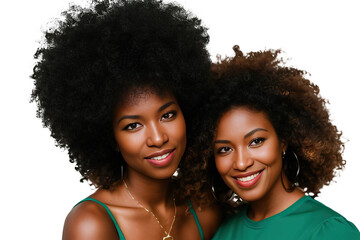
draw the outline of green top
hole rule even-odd
[[[74,206],[76,206],[81,203],[85,201],[92,201],[97,203],[106,209],[106,210],[114,224],[116,228],[120,240],[125,240],[125,238],[115,218],[108,207],[103,203],[95,199],[91,198],[85,198],[85,199],[81,201]],[[194,218],[196,223],[202,240],[204,239],[203,232],[199,221],[195,211],[190,200],[191,199],[187,199],[187,203],[189,207],[189,210],[192,214]]]
[[[304,196],[288,208],[280,213],[258,222],[252,220],[247,217],[247,207],[244,207],[241,211],[224,222],[220,227],[213,238],[213,240],[221,239],[224,240],[228,239],[261,240],[349,240],[360,240],[360,234],[355,225],[348,221],[341,215],[317,201],[308,196]]]
[[[81,203],[85,201],[92,201],[97,203],[102,206],[106,210],[114,224],[116,228],[120,240],[125,240],[125,238],[115,218],[109,208],[103,203],[95,199],[91,198],[86,198],[84,199],[75,205],[76,206]]]

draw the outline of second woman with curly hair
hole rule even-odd
[[[344,168],[345,162],[342,157],[343,143],[340,138],[341,134],[334,125],[330,122],[325,100],[319,95],[319,88],[305,78],[305,72],[294,68],[286,67],[278,56],[280,52],[271,50],[254,52],[245,55],[235,46],[236,57],[223,59],[213,66],[213,87],[208,101],[199,115],[202,123],[195,127],[197,139],[191,150],[193,156],[208,160],[208,174],[212,177],[203,182],[213,189],[216,196],[225,203],[232,195],[233,199],[228,202],[234,204],[234,199],[238,198],[237,202],[242,202],[238,208],[238,212],[222,224],[213,239],[244,239],[248,240],[293,239],[307,240],[312,239],[360,239],[360,234],[357,228],[342,216],[314,199],[324,185],[328,185],[335,175],[335,171]]]
[[[59,146],[68,150],[71,162],[75,162],[78,171],[97,188],[96,192],[75,206],[68,215],[63,229],[63,239],[102,239],[210,239],[219,224],[217,208],[203,207],[202,192],[198,191],[190,197],[192,187],[184,182],[184,171],[192,166],[192,162],[180,161],[186,149],[186,124],[191,125],[192,108],[197,102],[196,86],[208,78],[210,62],[206,47],[208,36],[199,19],[192,16],[180,6],[153,0],[118,1],[95,1],[88,9],[74,6],[64,13],[66,19],[45,33],[46,42],[35,55],[38,60],[32,76],[36,83],[31,98],[38,103],[38,114],[57,142]],[[179,167],[178,175],[172,176]]]

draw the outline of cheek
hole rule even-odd
[[[232,168],[232,162],[230,158],[228,157],[216,157],[215,155],[215,161],[216,167],[220,175],[223,176],[227,175],[227,174]]]
[[[129,135],[123,134],[124,135],[119,135],[115,136],[115,139],[118,145],[120,152],[126,161],[129,160],[127,159],[133,157],[136,155],[140,152],[141,148],[142,137],[138,135],[141,135],[139,134],[133,134]]]
[[[185,148],[186,144],[186,125],[183,117],[178,117],[174,123],[168,131],[171,133],[170,139],[171,138],[181,147]]]
[[[280,165],[282,164],[281,151],[278,146],[279,145],[274,144],[273,145],[269,145],[265,148],[262,148],[261,151],[257,152],[257,158],[265,165],[269,166],[276,165]]]

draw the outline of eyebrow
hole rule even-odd
[[[126,115],[122,117],[118,120],[117,124],[119,124],[122,120],[127,119],[138,119],[141,117],[138,115]]]
[[[230,141],[226,140],[216,140],[215,139],[214,144],[218,144],[221,143],[219,144],[224,143],[230,143]]]
[[[162,106],[158,109],[158,112],[161,112],[162,111],[171,105],[176,104],[174,101],[171,101],[167,103]]]
[[[260,131],[264,131],[268,132],[268,130],[261,128],[256,128],[245,135],[244,138],[246,138],[254,134],[255,132]],[[216,140],[215,139],[214,144],[229,143],[231,142],[228,140]]]
[[[121,117],[117,122],[118,125],[122,120],[127,119],[139,119],[140,117],[140,115],[126,115],[122,117]],[[171,105],[176,104],[174,101],[169,101],[171,102],[168,102],[161,106],[158,110],[158,112],[161,112],[162,111]]]
[[[268,132],[268,130],[261,128],[257,128],[253,130],[248,133],[243,137],[246,138],[252,135],[256,132],[259,131],[263,131]]]

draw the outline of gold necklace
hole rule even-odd
[[[153,212],[148,209],[136,199],[135,198],[131,193],[124,179],[123,178],[123,182],[126,189],[128,193],[133,200],[137,202],[138,205],[142,207],[145,211],[149,213],[155,218],[157,222],[165,233],[166,235],[167,236],[163,237],[163,240],[173,240],[173,238],[170,234],[174,223],[176,218],[176,207],[175,198],[173,198],[173,200],[175,211],[173,220],[170,227],[169,232],[166,231],[162,225],[159,220]]]

